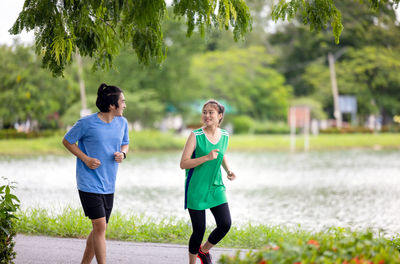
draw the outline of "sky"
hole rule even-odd
[[[3,44],[11,45],[16,36],[10,34],[8,31],[10,29],[17,18],[19,13],[22,9],[25,0],[0,0],[2,8],[0,10],[0,45]],[[29,32],[24,32],[17,36],[22,42],[28,44],[33,43],[34,36],[33,31]],[[400,7],[396,9],[397,13],[398,19],[400,22]]]
[[[10,45],[13,43],[13,39],[17,37],[11,34],[7,31],[13,26],[13,24],[17,18],[19,13],[23,9],[24,0],[1,0],[0,19],[0,44],[5,44]],[[22,34],[18,35],[20,40],[25,43],[33,43],[33,39],[34,35],[32,31],[28,33],[24,32]]]

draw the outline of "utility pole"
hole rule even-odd
[[[334,65],[335,59],[331,52],[329,52],[328,55],[328,59],[330,71],[331,82],[333,99],[334,103],[334,114],[333,112],[336,122],[336,127],[341,129],[342,125],[342,117],[339,105],[339,95],[336,78],[335,67]]]

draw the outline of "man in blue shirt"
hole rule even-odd
[[[87,239],[86,248],[82,259],[82,263],[90,263],[95,255],[99,264],[106,263],[106,247],[105,232],[112,210],[114,197],[116,176],[119,164],[126,158],[126,154],[129,148],[128,124],[126,119],[122,117],[123,111],[126,108],[125,99],[121,89],[115,86],[109,86],[103,83],[98,90],[96,104],[100,112],[84,117],[77,121],[73,127],[68,131],[63,140],[64,146],[77,157],[76,176],[79,195],[85,215],[91,219],[93,228]]]

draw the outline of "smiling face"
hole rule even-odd
[[[126,107],[125,98],[123,93],[120,93],[120,95],[118,101],[118,106],[120,107],[116,108],[114,105],[110,105],[110,110],[113,111],[115,116],[122,116],[123,114],[123,112]]]
[[[223,114],[222,113],[218,113],[218,106],[214,104],[210,103],[211,104],[208,104],[203,107],[202,116],[202,121],[205,126],[218,126],[223,116]]]

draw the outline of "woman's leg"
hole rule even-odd
[[[201,247],[202,252],[206,253],[224,237],[228,232],[231,226],[231,218],[228,203],[225,203],[218,206],[211,208],[210,209],[215,219],[217,227],[213,230],[208,238],[207,242]]]
[[[196,262],[196,258],[203,239],[206,227],[206,219],[205,210],[198,210],[188,209],[189,211],[190,216],[192,224],[193,232],[190,238],[189,243],[189,262],[190,264],[194,264]]]

